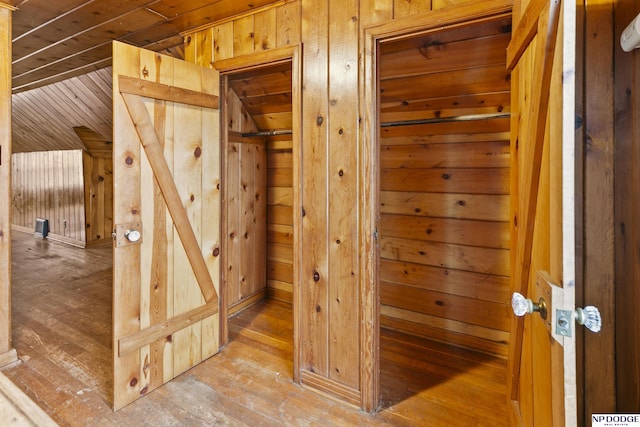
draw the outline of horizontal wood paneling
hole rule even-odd
[[[268,274],[267,272],[269,294],[274,298],[292,303],[293,273],[293,220],[292,216],[293,204],[293,198],[288,196],[293,193],[292,148],[283,149],[269,149],[267,157],[267,183],[268,189],[267,210],[267,250]],[[292,145],[290,141],[286,143],[280,142],[280,146]]]
[[[386,126],[394,121],[447,118],[468,115],[509,112],[509,82],[505,69],[505,48],[510,38],[507,21],[497,23],[472,26],[459,31],[448,30],[410,39],[383,44],[380,62],[380,168],[380,217],[378,225],[380,256],[381,321],[383,326],[491,353],[505,357],[509,331],[508,303],[510,264],[509,191],[510,164],[509,117],[457,122]]]
[[[85,198],[83,172],[83,155],[81,150],[64,151],[19,153],[12,155],[13,192],[12,203],[13,213],[12,224],[34,230],[35,218],[43,218],[49,220],[50,233],[84,245],[86,241],[85,222]]]

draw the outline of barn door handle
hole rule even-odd
[[[139,231],[135,229],[126,229],[124,233],[125,238],[129,241],[133,243],[138,242],[142,236],[141,235],[140,231]]]
[[[538,312],[544,321],[547,317],[547,306],[545,300],[541,297],[537,303],[535,303],[530,299],[526,298],[521,294],[517,292],[514,292],[512,298],[511,303],[513,311],[515,315],[520,317],[534,312]]]

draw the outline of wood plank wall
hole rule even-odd
[[[292,303],[293,279],[293,166],[292,140],[289,136],[268,137],[267,146],[268,150],[267,165],[268,170],[267,177],[268,194],[267,199],[267,283],[269,296],[276,299]]]
[[[360,293],[358,232],[358,152],[360,109],[358,88],[359,76],[359,36],[364,27],[463,3],[456,0],[415,1],[399,0],[321,0],[293,0],[253,14],[239,17],[186,36],[187,59],[206,65],[210,61],[238,57],[292,44],[304,44],[303,60],[302,120],[303,150],[301,162],[304,178],[302,185],[302,206],[293,207],[292,212],[300,211],[303,219],[300,283],[295,284],[302,291],[301,324],[301,381],[306,384],[357,405],[361,405],[360,386],[361,349],[358,339],[360,330],[359,315]],[[497,342],[505,335],[499,332]],[[496,174],[504,177],[504,170]]]
[[[83,168],[85,211],[86,222],[85,226],[86,230],[86,241],[87,245],[96,244],[112,240],[111,234],[113,229],[113,162],[111,156],[105,157],[95,157],[83,151]]]
[[[12,156],[12,169],[13,183],[12,205],[13,211],[12,224],[23,230],[33,232],[36,218],[48,219],[51,237],[84,247],[86,241],[83,160],[83,150],[67,150],[42,152],[17,153]]]
[[[506,70],[506,48],[510,38],[510,20],[503,19],[452,30],[443,30],[421,37],[382,44],[380,58],[380,173],[380,217],[378,227],[380,247],[381,325],[506,357],[509,334],[509,281],[510,259],[509,205],[510,121],[508,117],[458,122],[446,122],[395,126],[398,122],[415,119],[444,119],[458,116],[507,113],[510,109],[510,82]]]
[[[227,288],[228,306],[231,314],[250,303],[262,298],[266,295],[266,240],[267,190],[266,147],[264,141],[257,143],[247,143],[228,141],[227,147],[223,147],[226,169],[223,191],[225,203],[225,222],[222,229],[226,231],[226,240],[223,244],[225,260],[223,264],[224,278]],[[228,130],[238,132],[249,132],[258,130],[252,118],[246,111],[235,92],[230,87],[227,91],[227,100],[225,118]]]
[[[640,121],[640,58],[637,51],[627,53],[622,51],[617,42],[621,33],[631,20],[640,10],[640,0],[615,1],[615,29],[613,38],[616,43],[615,52],[615,218],[614,222],[615,242],[615,347],[617,402],[616,410],[622,412],[636,412],[640,406],[640,315],[638,308],[640,304],[640,222],[640,200],[636,190],[640,182],[640,130],[637,125]],[[600,22],[604,18],[599,16]]]

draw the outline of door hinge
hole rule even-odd
[[[375,231],[374,229],[373,236],[374,240],[378,241],[379,239],[379,233],[377,229]]]

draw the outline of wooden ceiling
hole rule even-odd
[[[248,12],[284,0],[0,0],[18,8],[13,13],[12,73],[13,101],[13,152],[71,149],[84,147],[73,128],[84,126],[110,140],[111,132],[111,41],[116,40],[179,57],[183,57],[183,43],[182,32]]]
[[[74,128],[85,127],[108,140],[112,138],[110,40],[117,39],[179,56],[183,56],[181,31],[275,2],[262,0],[203,0],[163,1],[119,0],[13,0],[19,8],[14,15],[13,152],[84,148]],[[510,18],[503,18],[484,24],[426,33],[412,38],[386,42],[381,45],[380,88],[380,122],[419,119],[429,119],[472,114],[509,112],[509,76],[505,68],[505,49],[510,37]],[[232,76],[230,84],[261,130],[291,128],[291,73],[288,64],[260,73],[250,72]],[[393,132],[383,128],[383,133]]]
[[[183,40],[180,33],[204,25],[223,20],[276,2],[272,0],[12,0],[8,2],[18,8],[13,15],[13,91],[18,92],[48,84],[109,66],[111,55],[111,40],[117,40],[156,51],[182,46]]]

